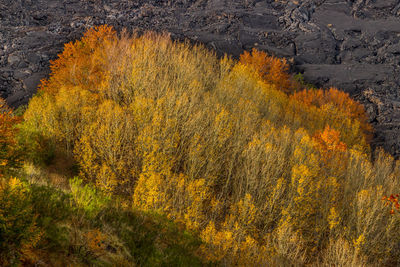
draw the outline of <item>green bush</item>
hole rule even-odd
[[[89,218],[93,218],[97,216],[99,212],[100,212],[108,206],[110,202],[110,198],[108,197],[98,190],[97,190],[92,186],[88,184],[82,185],[83,181],[77,177],[70,180],[70,184],[72,199],[74,200],[74,204],[78,209],[82,209]]]

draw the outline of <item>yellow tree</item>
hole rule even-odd
[[[129,194],[133,189],[133,185],[138,176],[139,158],[136,153],[135,134],[135,125],[132,116],[117,104],[110,100],[101,103],[93,119],[86,126],[85,130],[81,133],[81,137],[77,140],[74,151],[76,159],[82,168],[82,174],[97,184],[100,188],[111,192]]]
[[[340,190],[339,184],[336,178],[327,175],[323,169],[324,164],[322,158],[317,149],[321,145],[315,143],[315,141],[302,131],[299,130],[295,135],[302,136],[301,140],[294,150],[293,157],[294,164],[292,169],[290,189],[288,197],[289,201],[287,208],[283,209],[281,222],[277,229],[277,234],[279,242],[287,242],[294,247],[299,248],[303,251],[306,258],[310,259],[318,255],[317,253],[326,245],[329,240],[329,234],[332,228],[336,227],[340,220],[336,207]],[[292,232],[288,236],[288,228]],[[328,145],[333,142],[327,140]]]

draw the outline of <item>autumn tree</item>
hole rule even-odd
[[[299,85],[291,77],[289,73],[289,65],[285,59],[281,59],[273,56],[270,56],[264,52],[253,48],[252,52],[245,51],[240,57],[240,63],[250,66],[257,72],[261,75],[262,79],[269,83],[273,84],[277,89],[287,93],[290,93],[296,90]]]
[[[20,118],[14,115],[11,109],[7,105],[4,100],[0,98],[0,176],[5,174],[8,169],[19,166],[20,162],[20,156],[17,147],[17,143],[16,136],[17,130],[14,125],[19,122]]]
[[[332,105],[336,110],[342,114],[346,114],[351,120],[359,123],[361,132],[358,134],[365,137],[367,142],[371,141],[372,130],[372,126],[368,123],[368,117],[363,106],[361,104],[350,98],[349,94],[339,90],[335,88],[329,88],[328,90],[320,89],[310,89],[297,92],[293,94],[292,98],[302,102],[307,106],[315,106],[320,108],[326,105]]]
[[[388,239],[388,231],[400,232],[400,224],[394,216],[380,217],[377,225],[371,218],[383,212],[382,196],[372,192],[394,192],[398,185],[399,167],[385,155],[380,155],[374,163],[369,160],[370,150],[368,142],[370,129],[363,107],[347,95],[335,89],[298,91],[289,74],[287,62],[255,50],[244,53],[239,62],[224,56],[221,60],[202,46],[172,41],[167,34],[146,33],[140,36],[117,35],[111,27],[103,26],[89,30],[82,39],[67,45],[63,53],[52,64],[52,73],[49,79],[42,82],[40,93],[32,99],[24,116],[27,125],[63,147],[73,155],[79,165],[81,177],[93,183],[108,195],[117,195],[129,200],[134,209],[160,212],[200,236],[204,242],[199,253],[209,260],[218,260],[227,265],[253,265],[308,264],[322,261],[323,253],[334,253],[340,244],[359,255],[354,261],[367,259],[374,263],[400,262],[395,245],[400,239],[396,236],[394,241]],[[329,257],[329,262],[340,262],[339,254]],[[381,237],[382,242],[374,239],[374,235]]]

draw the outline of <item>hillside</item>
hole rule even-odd
[[[168,35],[147,32],[142,35],[117,34],[112,27],[105,25],[88,30],[81,39],[67,44],[56,60],[51,62],[51,73],[48,79],[42,81],[38,92],[30,101],[26,110],[20,109],[13,112],[1,102],[0,123],[0,237],[3,248],[0,253],[0,263],[7,265],[13,263],[54,265],[73,262],[79,265],[111,266],[115,265],[182,266],[205,265],[240,266],[344,266],[395,266],[400,264],[400,205],[398,201],[400,163],[381,150],[371,151],[372,129],[363,106],[336,88],[317,89],[305,83],[300,76],[290,76],[288,62],[255,49],[241,54],[238,60],[227,57],[219,58],[204,46],[172,41]]]

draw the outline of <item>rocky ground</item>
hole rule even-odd
[[[6,98],[9,104],[16,106],[27,102],[34,92],[40,80],[49,73],[49,60],[54,58],[62,49],[64,43],[77,38],[90,26],[109,23],[118,29],[170,31],[173,38],[180,39],[188,38],[193,41],[199,41],[217,50],[219,54],[228,53],[237,57],[244,49],[257,48],[278,56],[288,58],[293,64],[295,71],[304,73],[306,80],[319,86],[335,86],[348,92],[364,103],[376,130],[374,144],[383,147],[393,155],[400,156],[400,61],[400,0],[244,0],[240,1],[232,0],[0,0],[0,95]]]

